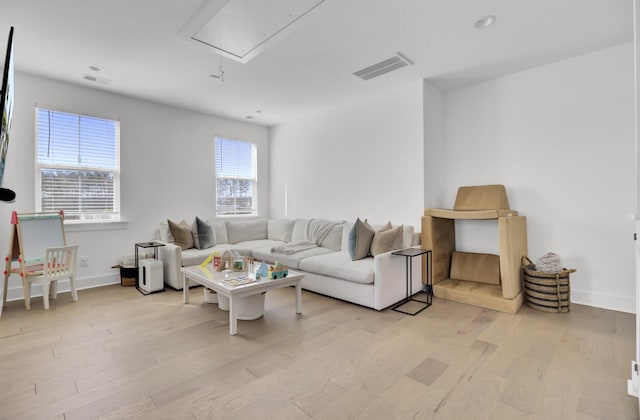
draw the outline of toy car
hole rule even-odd
[[[282,264],[278,263],[277,262],[275,266],[269,266],[268,278],[273,279],[286,278],[288,274],[288,270],[286,266]]]

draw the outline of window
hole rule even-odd
[[[257,158],[256,145],[251,143],[215,137],[215,146],[216,188],[216,216],[243,215],[253,216],[257,215]]]
[[[36,209],[42,212],[64,210],[65,220],[86,221],[120,220],[120,165],[119,160],[120,134],[119,121],[110,120],[44,109],[36,108],[36,144],[37,153],[36,176]]]

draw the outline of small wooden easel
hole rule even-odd
[[[64,230],[64,215],[62,210],[57,213],[25,213],[19,214],[13,211],[11,217],[12,228],[10,237],[9,252],[5,259],[6,264],[4,274],[4,290],[2,306],[6,305],[8,286],[8,279],[11,274],[17,274],[21,276],[23,284],[23,290],[28,290],[26,283],[26,273],[41,269],[47,247],[66,246],[66,238]],[[18,266],[12,267],[12,262],[18,262]]]

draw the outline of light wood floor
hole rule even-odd
[[[634,353],[635,316],[573,304],[569,314],[547,314],[524,307],[516,316],[436,299],[432,307],[413,317],[387,310],[379,312],[303,291],[303,315],[294,314],[294,288],[281,289],[267,293],[265,317],[255,321],[239,321],[237,337],[228,335],[228,314],[203,301],[202,288],[191,289],[191,303],[183,306],[181,292],[169,291],[144,297],[133,288],[113,286],[79,292],[79,301],[74,303],[68,293],[61,294],[48,311],[43,311],[41,298],[33,299],[31,312],[24,309],[23,302],[9,302],[0,319],[0,419],[32,418],[37,419],[143,418],[158,419],[355,419],[617,419],[638,418],[638,401],[625,392]]]

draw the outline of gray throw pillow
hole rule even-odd
[[[371,243],[376,232],[371,227],[366,220],[363,222],[358,218],[349,234],[349,245],[348,247],[349,253],[353,261],[367,257],[369,255]]]
[[[205,249],[216,246],[216,237],[212,226],[207,223],[198,217],[196,217],[194,223],[194,233],[193,237],[194,241],[194,244],[197,249]]]

